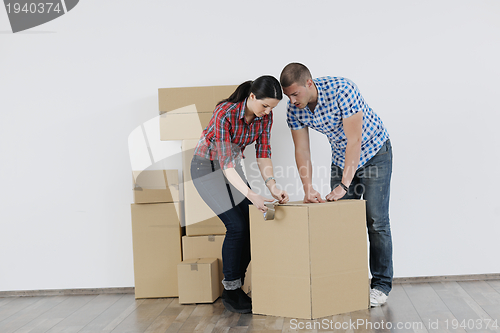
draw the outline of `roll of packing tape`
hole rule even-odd
[[[266,205],[268,208],[267,212],[264,213],[264,220],[274,220],[275,214],[275,209],[274,204],[266,204]]]

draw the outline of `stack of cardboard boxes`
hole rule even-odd
[[[196,303],[213,302],[222,292],[222,246],[226,229],[222,222],[205,203],[199,195],[191,179],[190,166],[194,151],[203,130],[208,124],[217,103],[231,95],[238,86],[214,86],[212,87],[168,88],[158,90],[160,116],[159,120],[160,140],[164,141],[175,140],[182,140],[182,182],[177,182],[171,176],[167,178],[167,187],[177,184],[176,199],[171,201],[184,206],[184,221],[179,221],[178,215],[157,212],[154,219],[150,216],[147,221],[139,212],[140,207],[143,211],[143,215],[153,210],[150,206],[138,206],[137,199],[132,207],[134,250],[134,261],[137,298],[148,297],[164,297],[179,296],[179,303]],[[167,170],[142,172],[144,180],[148,179],[149,190],[159,191],[153,188],[164,181],[158,176],[163,172],[166,176]],[[168,224],[169,228],[154,230],[154,226],[158,227],[160,215],[163,216],[163,223]],[[143,289],[152,289],[152,283],[159,283],[163,286],[144,294]],[[155,199],[149,198],[144,203],[150,204],[161,202],[165,199]],[[246,278],[245,291],[249,291],[250,279]],[[151,274],[166,262],[163,271]],[[142,192],[134,190],[135,197],[141,196]],[[149,262],[142,259],[149,252]],[[168,292],[156,292],[157,289],[168,289]],[[168,170],[173,175],[178,170]],[[193,285],[206,287],[196,289]],[[136,181],[136,189],[141,187]],[[179,184],[181,196],[179,199]],[[185,228],[180,229],[181,223]],[[150,196],[155,195],[150,191]],[[142,229],[149,230],[145,233]]]
[[[185,235],[182,239],[182,249],[184,262],[201,259],[216,258],[216,264],[213,268],[217,268],[216,295],[215,300],[223,291],[221,282],[223,278],[222,269],[222,247],[225,231],[225,226],[199,195],[191,178],[190,167],[196,146],[201,136],[203,129],[207,127],[217,103],[221,100],[229,97],[237,86],[216,86],[212,87],[172,88],[158,89],[160,115],[160,140],[181,140],[182,158],[183,194]],[[186,274],[196,275],[198,271],[194,270],[179,270],[179,274],[184,271],[184,276],[179,275],[179,279],[191,280]],[[186,294],[181,285],[179,291],[181,295]],[[184,303],[184,297],[180,297],[180,303]],[[187,299],[196,299],[192,294]],[[203,302],[200,294],[198,302]],[[205,274],[204,279],[211,278]],[[207,282],[200,281],[199,285]]]
[[[133,172],[134,192],[134,202],[131,206],[132,220],[135,285],[135,298],[170,297],[178,296],[177,275],[177,265],[182,261],[181,246],[181,225],[179,219],[179,186],[177,170],[146,170]]]

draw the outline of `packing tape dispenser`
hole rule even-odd
[[[276,206],[280,203],[276,202],[274,203],[268,203],[264,204],[266,205],[268,209],[267,212],[263,212],[264,220],[274,220],[275,214],[275,206]]]

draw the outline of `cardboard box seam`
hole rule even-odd
[[[310,300],[310,318],[313,318],[313,298],[312,274],[312,267],[311,246],[311,232],[310,228],[311,226],[309,223],[308,228],[308,236],[309,262],[309,286],[310,292],[309,290]],[[307,212],[308,220],[310,220],[310,211],[311,207],[307,207]]]

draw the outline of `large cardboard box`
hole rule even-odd
[[[159,88],[158,90],[159,108],[160,114],[181,108],[190,105],[194,104],[199,112],[213,112],[217,103],[224,99],[228,98],[236,89],[238,85],[225,85],[223,86],[188,87],[172,88]]]
[[[200,196],[192,181],[190,169],[191,163],[198,140],[182,140],[183,169],[184,203],[185,228],[186,235],[191,236],[225,234],[226,229],[223,223],[203,200]]]
[[[178,203],[157,203],[155,204],[132,204],[131,206],[135,286],[135,298],[143,298],[178,297],[177,266],[182,260],[181,245],[181,229],[177,213],[178,209]]]
[[[134,196],[134,203],[160,203],[179,202],[179,185],[178,170],[143,170],[141,171],[133,171],[133,178],[134,186],[133,190]]]
[[[308,319],[314,319],[369,308],[369,286],[365,208],[365,202],[361,200],[340,200],[342,201],[314,204],[292,203],[276,206],[274,220],[264,220],[263,214],[254,207],[250,205],[250,218],[252,261],[252,293],[253,313],[259,314]]]
[[[212,258],[217,258],[219,267],[218,275],[219,287],[219,295],[221,295],[224,288],[221,282],[224,278],[222,260],[222,248],[225,235],[208,235],[206,236],[182,236],[182,247],[183,259]],[[241,288],[248,294],[251,290],[251,262],[247,269],[244,285]]]
[[[205,112],[199,112],[194,105],[191,105],[162,114],[159,119],[160,131],[160,140],[165,141],[174,140],[195,139],[199,139],[203,131],[208,125],[213,114],[213,110]]]
[[[242,287],[242,290],[247,294],[251,292],[252,288],[251,281],[252,281],[251,276],[252,278],[252,262],[250,262],[249,267],[248,265],[247,270],[244,283]]]
[[[187,259],[177,265],[179,296],[179,304],[194,303],[212,303],[219,297],[218,274],[218,258],[203,258],[201,259]]]

